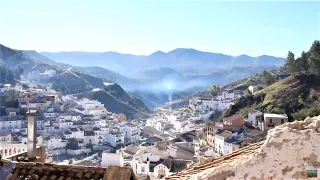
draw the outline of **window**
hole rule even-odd
[[[281,119],[281,124],[285,123],[284,122],[284,119]]]
[[[269,123],[272,123],[272,119],[269,119]]]
[[[145,172],[145,167],[143,166],[141,166],[141,172]]]

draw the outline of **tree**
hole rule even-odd
[[[290,51],[288,53],[286,62],[285,67],[289,73],[294,74],[296,73],[296,65],[295,58],[294,54]]]
[[[274,77],[268,72],[266,71],[265,70],[262,74],[262,80],[265,85],[268,86],[274,83],[275,81]]]
[[[121,113],[120,112],[119,117],[121,120],[126,120],[126,118],[125,114]]]
[[[303,73],[305,74],[309,74],[310,68],[309,59],[308,55],[304,50],[301,55],[300,60],[299,67],[301,67]]]
[[[216,96],[221,90],[220,85],[213,85],[210,89],[210,93],[212,96]]]
[[[311,47],[309,52],[310,58],[311,69],[312,73],[319,75],[320,73],[320,42],[318,41],[314,41]]]

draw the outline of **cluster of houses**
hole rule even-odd
[[[19,108],[5,108],[0,117],[0,142],[24,144],[28,143],[27,130],[26,109],[36,109],[39,113],[35,116],[37,129],[37,145],[45,144],[47,156],[57,162],[62,159],[61,155],[65,155],[65,161],[75,156],[100,152],[102,154],[96,162],[98,154],[94,154],[94,159],[84,163],[106,167],[111,165],[126,166],[131,167],[135,173],[160,178],[166,177],[182,170],[194,163],[198,163],[202,158],[229,154],[242,147],[255,142],[266,135],[267,130],[287,122],[288,118],[284,115],[263,113],[259,111],[250,111],[247,119],[238,114],[224,119],[220,122],[205,125],[204,121],[208,119],[216,111],[222,111],[232,105],[234,101],[242,96],[242,91],[224,91],[216,97],[205,98],[201,97],[191,99],[188,107],[173,111],[163,109],[159,109],[156,115],[145,121],[127,121],[120,115],[107,111],[103,104],[97,101],[84,98],[79,99],[71,95],[63,96],[57,92],[45,86],[29,82],[22,84],[0,86],[0,90],[4,92],[10,90],[17,91]]]
[[[131,167],[136,174],[141,175],[148,175],[157,178],[161,178],[166,177],[174,173],[178,172],[194,163],[198,163],[203,155],[207,152],[206,144],[205,140],[199,137],[199,131],[195,130],[177,134],[173,136],[172,134],[165,134],[149,126],[144,126],[142,133],[142,139],[140,143],[122,148],[117,150],[116,153],[104,152],[102,153],[101,166],[106,167],[112,165],[124,166]],[[204,128],[202,128],[200,132],[204,133]]]
[[[213,152],[221,155],[225,155],[229,154],[238,149],[249,144],[254,143],[260,140],[266,136],[268,130],[285,123],[288,122],[288,118],[286,115],[278,114],[263,113],[257,110],[253,110],[248,113],[248,118],[246,119],[241,115],[237,114],[230,117],[225,118],[222,122],[216,122],[212,125],[208,125],[206,131],[207,131],[206,135],[207,142],[209,146],[213,147]]]
[[[222,111],[229,108],[234,102],[237,98],[238,99],[243,96],[243,92],[239,90],[234,90],[232,91],[228,90],[224,90],[223,92],[216,96],[204,97],[195,97],[190,99],[189,102],[189,108],[190,108],[195,111],[198,111],[204,113],[214,111]]]
[[[44,80],[48,80],[50,78],[54,77],[56,75],[56,71],[51,69],[47,69],[46,71],[45,69],[45,72],[40,73],[42,72],[35,70],[37,71],[30,71],[27,76],[28,79],[31,80],[39,81]]]
[[[16,143],[26,144],[27,140],[27,120],[26,113],[27,109],[34,109],[39,111],[36,116],[37,132],[37,140],[39,144],[46,144],[47,156],[59,155],[63,154],[74,155],[106,150],[112,151],[125,145],[137,143],[140,139],[141,129],[139,125],[130,122],[124,121],[122,116],[114,113],[108,112],[102,103],[97,101],[84,98],[78,99],[72,96],[63,96],[50,88],[29,82],[23,82],[25,84],[9,85],[2,86],[7,90],[13,90],[17,93],[18,108],[4,108],[4,112],[0,116],[0,143]]]

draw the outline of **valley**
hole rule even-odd
[[[115,52],[103,52],[99,53],[81,52],[61,52],[55,53],[45,52],[41,52],[40,55],[47,56],[50,61],[65,67],[66,63],[74,69],[91,74],[109,81],[116,82],[127,91],[139,98],[150,108],[154,108],[158,106],[163,106],[166,102],[170,102],[171,95],[171,101],[185,98],[200,91],[205,91],[213,84],[225,85],[234,81],[236,81],[261,72],[265,70],[270,70],[275,69],[284,64],[284,58],[268,56],[251,57],[246,55],[236,56],[235,57],[217,53],[204,52],[193,49],[178,48],[167,53],[158,51],[148,56],[138,56],[130,54],[123,54]],[[202,66],[205,61],[206,66]],[[90,65],[86,63],[90,61]]]
[[[0,171],[0,180],[229,180],[320,179],[320,75],[319,2],[301,2],[277,1],[273,2],[235,1],[230,2],[204,1],[78,1],[74,0],[60,1],[51,0],[14,1],[4,0],[0,6]]]

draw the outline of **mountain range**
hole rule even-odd
[[[147,56],[143,55],[122,54],[115,52],[59,52],[55,53],[51,52],[45,52],[39,53],[33,50],[13,50],[20,53],[23,58],[29,57],[32,61],[30,69],[40,68],[44,69],[52,66],[62,74],[63,79],[53,79],[54,83],[63,82],[63,87],[67,82],[63,80],[73,80],[73,82],[82,86],[69,89],[68,93],[77,93],[94,88],[100,88],[104,87],[103,82],[114,82],[118,84],[133,97],[137,97],[143,101],[147,106],[151,108],[162,105],[166,102],[171,101],[189,96],[197,92],[207,90],[211,85],[216,84],[224,85],[261,72],[264,70],[270,70],[275,69],[284,64],[285,59],[271,56],[265,56],[251,57],[246,55],[236,56],[231,56],[219,53],[204,52],[193,49],[178,48],[167,53],[159,51]],[[88,81],[93,83],[86,84]]]
[[[60,66],[64,66],[69,63],[72,68],[118,83],[127,91],[140,98],[150,107],[162,105],[170,100],[175,100],[175,98],[187,96],[199,91],[207,90],[211,85],[216,84],[224,85],[263,71],[275,69],[283,65],[286,60],[283,58],[264,55],[256,57],[252,57],[247,55],[232,56],[219,53],[205,52],[193,49],[181,48],[166,52],[158,51],[149,55],[141,55],[123,54],[116,52],[41,52],[40,54],[57,63],[61,63]]]
[[[158,51],[149,55],[141,55],[123,54],[116,52],[41,52],[41,54],[55,61],[78,66],[97,66],[104,67],[129,77],[132,77],[136,79],[143,75],[143,72],[152,69],[165,68],[169,67],[182,72],[184,76],[190,71],[195,71],[190,74],[197,75],[207,74],[218,68],[227,69],[234,67],[241,67],[272,66],[281,66],[285,63],[285,58],[264,55],[256,57],[252,57],[247,55],[232,56],[219,53],[205,52],[193,49],[182,48],[178,48],[166,53],[161,51]]]

